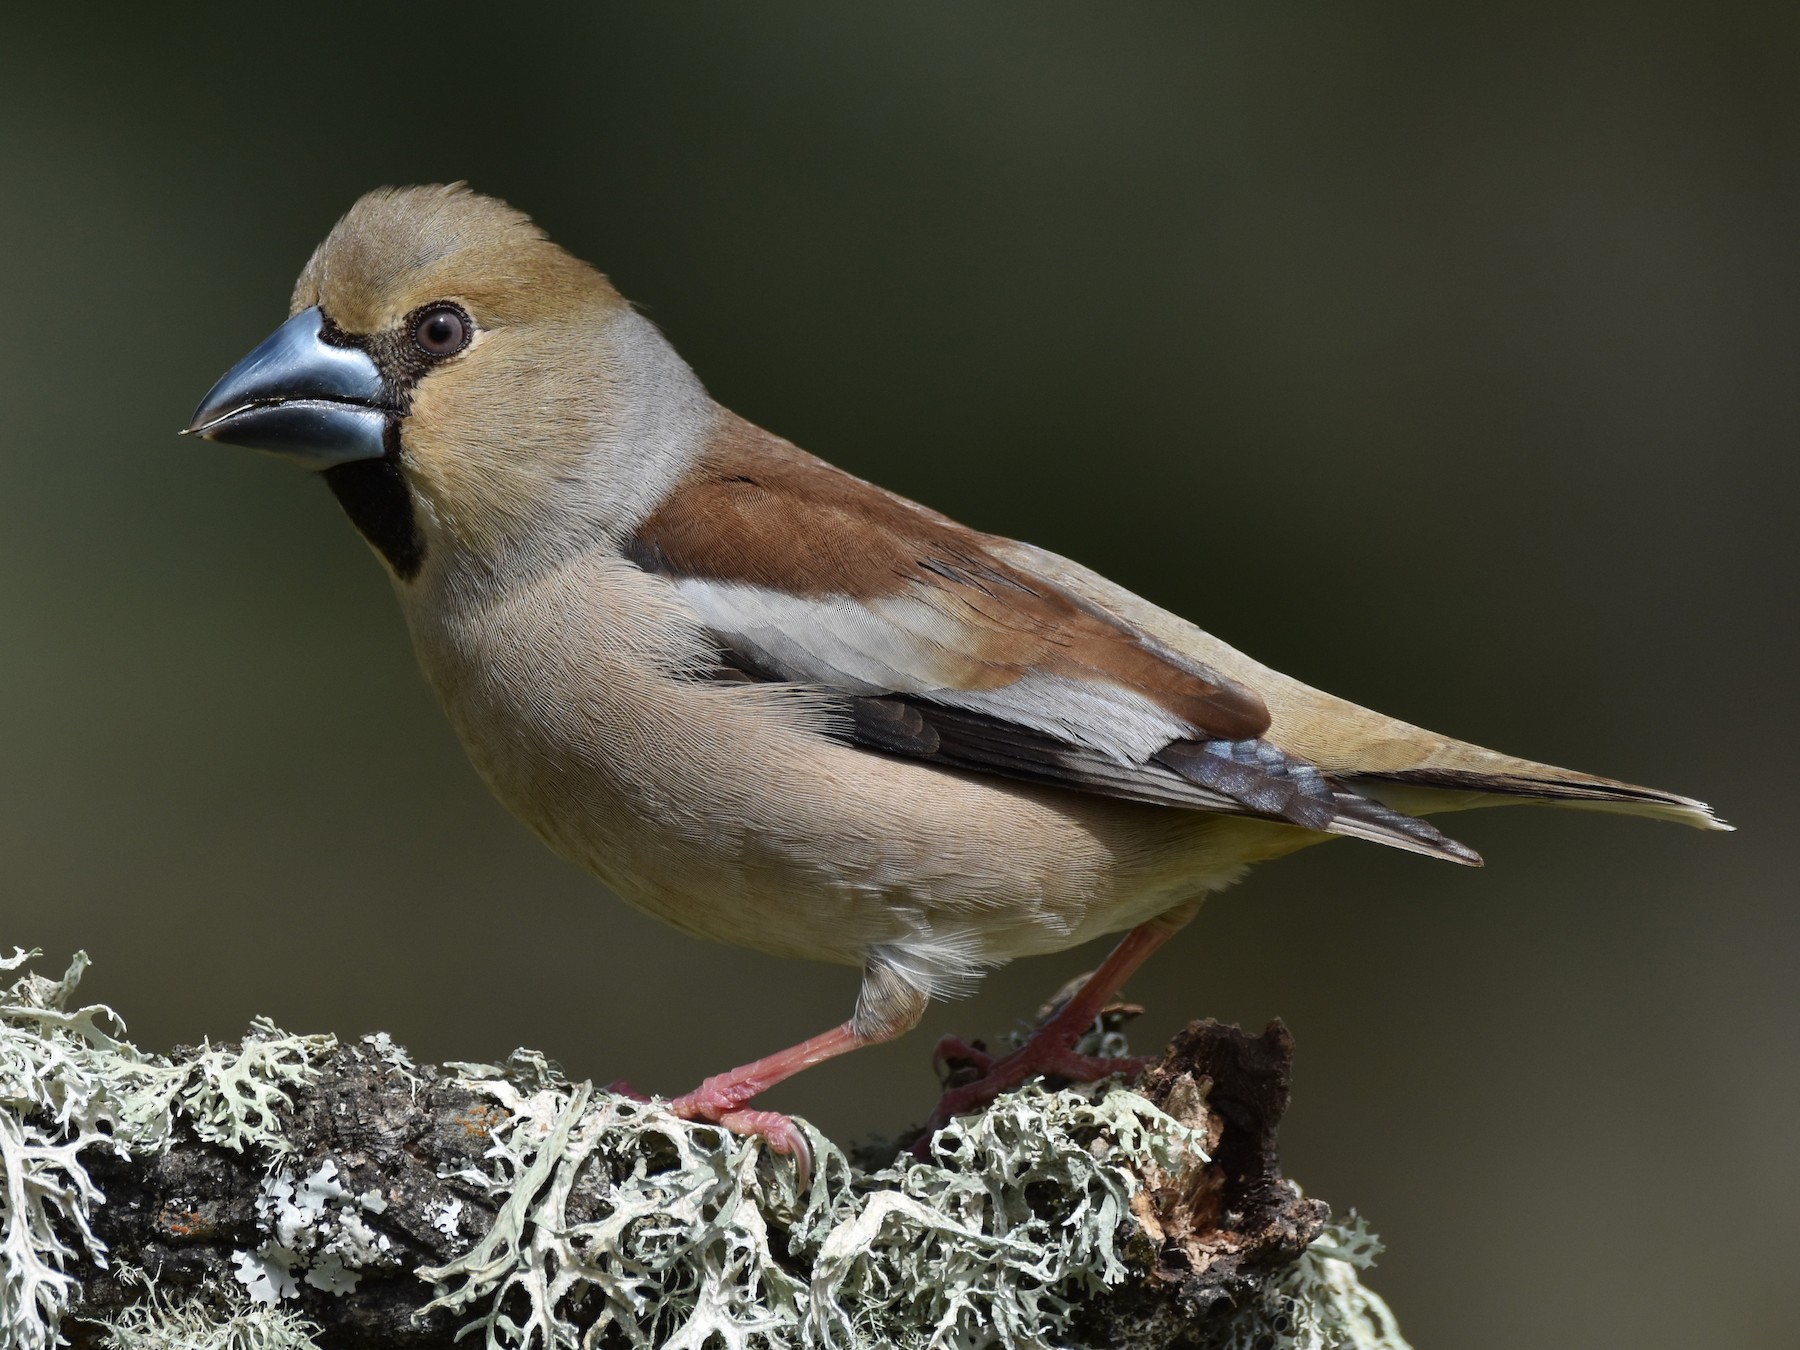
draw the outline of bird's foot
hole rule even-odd
[[[813,1159],[810,1144],[804,1133],[790,1117],[771,1111],[743,1109],[743,1103],[749,1099],[726,1074],[702,1084],[699,1089],[672,1100],[667,1104],[672,1113],[683,1119],[703,1121],[718,1125],[737,1136],[761,1138],[771,1151],[795,1159],[799,1191],[804,1192],[809,1185]],[[641,1103],[653,1100],[624,1080],[615,1080],[605,1089]]]
[[[928,1159],[931,1140],[952,1118],[981,1110],[1003,1094],[1039,1076],[1077,1083],[1093,1082],[1118,1073],[1133,1082],[1154,1060],[1150,1058],[1089,1056],[1077,1053],[1073,1048],[1078,1037],[1062,1027],[1044,1027],[1013,1053],[996,1058],[951,1036],[939,1042],[933,1062],[953,1075],[964,1065],[979,1068],[981,1076],[947,1087],[912,1148],[915,1158]]]
[[[796,1168],[798,1192],[804,1193],[809,1187],[813,1164],[812,1148],[805,1134],[791,1117],[773,1111],[745,1109],[744,1104],[751,1097],[729,1074],[706,1080],[698,1089],[669,1101],[669,1109],[680,1118],[713,1123],[741,1137],[762,1139],[771,1152],[792,1158]]]

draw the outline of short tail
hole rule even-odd
[[[1324,833],[1353,837],[1468,866],[1481,866],[1481,856],[1420,817],[1432,813],[1512,803],[1533,803],[1589,809],[1668,820],[1710,830],[1731,830],[1705,803],[1675,794],[1515,758],[1439,738],[1437,746],[1464,762],[1393,770],[1328,773],[1263,739],[1177,742],[1163,748],[1155,759],[1187,780],[1219,794],[1248,811]]]
[[[1702,801],[1507,756],[1420,728],[1323,692],[1250,658],[1224,642],[1079,565],[1029,545],[1007,542],[997,545],[1002,556],[1133,625],[1176,652],[1256,691],[1273,719],[1263,739],[1359,794],[1378,796],[1389,809],[1409,815],[1510,802],[1537,802],[1659,818],[1709,830],[1730,830]],[[1196,760],[1191,751],[1182,751],[1189,763],[1168,765],[1193,782],[1223,781],[1226,795],[1241,796],[1224,777],[1232,771]],[[1380,834],[1382,842],[1410,848],[1405,829],[1355,820],[1353,810],[1337,833],[1358,832],[1363,823]],[[1278,803],[1270,814],[1293,820],[1297,812]],[[1425,846],[1414,850],[1447,856],[1434,846]],[[1169,762],[1167,749],[1157,757]]]

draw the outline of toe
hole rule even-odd
[[[946,1035],[939,1040],[933,1051],[933,1068],[940,1081],[948,1083],[955,1079],[964,1079],[985,1074],[991,1069],[995,1061],[985,1050],[954,1035]]]
[[[737,1110],[722,1113],[716,1122],[738,1136],[761,1138],[771,1151],[793,1159],[796,1169],[798,1190],[804,1194],[809,1186],[813,1163],[813,1156],[809,1140],[793,1119],[777,1112],[754,1110]]]

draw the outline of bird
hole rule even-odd
[[[1094,1081],[1120,1065],[1076,1051],[1081,1035],[1140,965],[1249,865],[1343,836],[1471,867],[1482,860],[1424,816],[1519,801],[1588,808],[1728,830],[1702,801],[1497,753],[1363,708],[1281,674],[1080,564],[1033,545],[976,530],[826,463],[717,404],[661,332],[595,268],[557,245],[525,213],[459,183],[370,191],[330,231],[298,276],[286,321],[213,385],[185,434],[278,455],[318,473],[388,572],[420,663],[476,769],[496,796],[547,843],[627,901],[689,934],[775,954],[856,966],[862,982],[849,1017],[820,1035],[720,1074],[667,1102],[675,1114],[757,1139],[806,1168],[810,1146],[793,1119],[754,1105],[760,1093],[811,1065],[911,1030],[932,999],[964,993],[997,965],[1122,933],[1103,963],[1019,1048],[998,1056],[946,1037],[937,1054],[975,1074],[943,1094],[926,1132],[1037,1076]]]

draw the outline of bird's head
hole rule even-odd
[[[377,190],[359,200],[319,246],[297,280],[287,322],[222,377],[203,399],[186,431],[202,438],[268,451],[321,471],[360,529],[403,580],[415,576],[428,558],[449,554],[480,566],[627,529],[652,504],[708,416],[710,401],[653,327],[631,310],[600,272],[554,245],[522,212],[456,185]]]

